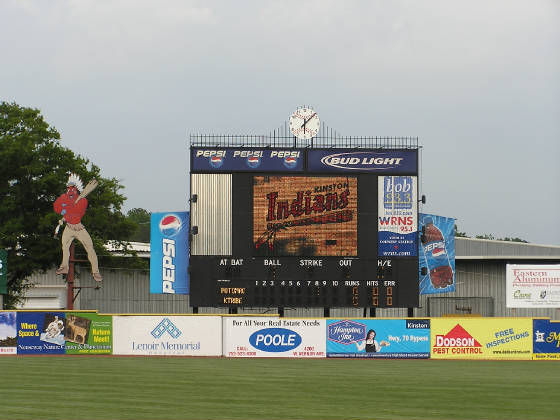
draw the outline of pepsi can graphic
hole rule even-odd
[[[150,259],[150,293],[181,294],[189,294],[188,265],[188,238],[190,219],[190,212],[170,212],[166,213],[151,213]]]
[[[433,216],[428,215],[423,218],[423,233],[422,248],[432,289],[444,289],[454,285],[454,272],[446,247],[446,240],[445,236],[436,224],[434,224]]]

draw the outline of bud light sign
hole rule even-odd
[[[283,352],[295,349],[297,347],[301,344],[302,340],[301,336],[294,331],[283,328],[269,328],[257,331],[249,337],[249,341],[252,346],[258,350],[269,352]]]
[[[175,212],[173,213],[152,213],[151,218],[150,263],[150,293],[189,294],[188,270],[188,237],[190,220],[188,212]]]
[[[419,230],[421,233],[421,239],[419,249],[419,264],[420,294],[431,294],[449,292],[455,292],[455,274],[454,219],[433,215],[419,214]],[[425,267],[425,275],[422,274],[422,267]]]

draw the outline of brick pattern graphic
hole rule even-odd
[[[276,176],[255,176],[253,183],[253,240],[257,254],[285,256],[357,256],[357,179],[353,177],[298,177]]]

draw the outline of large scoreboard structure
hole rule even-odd
[[[258,138],[248,146],[239,141],[218,142],[215,137],[191,137],[190,153],[191,229],[189,262],[191,305],[197,307],[325,307],[413,308],[418,306],[418,139],[379,139],[339,142],[318,146],[312,142],[277,145],[268,137]]]

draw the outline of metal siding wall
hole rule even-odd
[[[551,308],[545,309],[523,308],[506,308],[506,284],[505,263],[502,261],[459,261],[456,261],[456,291],[453,293],[446,293],[420,296],[420,308],[415,309],[415,316],[427,316],[427,297],[490,297],[494,299],[494,317],[548,317],[552,319],[560,319],[560,309]]]
[[[191,255],[231,255],[232,249],[232,174],[191,174],[191,194],[197,194],[197,202],[191,202],[191,226],[198,226],[198,234],[191,237]]]
[[[151,294],[149,290],[149,270],[105,269],[101,268],[100,271],[104,278],[102,287],[98,289],[82,289],[79,309],[86,310],[97,310],[101,313],[192,313],[192,309],[189,305],[189,295],[163,294]]]
[[[87,265],[76,269],[80,273],[75,285],[84,287],[74,303],[75,309],[90,310],[97,310],[102,313],[192,313],[188,295],[149,294],[149,270],[108,269],[102,267],[100,270],[104,278],[102,287],[97,290],[93,288],[95,284]],[[456,265],[456,292],[420,296],[420,307],[414,309],[414,317],[427,317],[427,298],[456,297],[491,297],[494,301],[494,317],[542,317],[560,320],[560,308],[541,309],[525,308],[506,308],[505,262],[501,261],[479,261],[457,260]],[[44,274],[36,274],[29,281],[37,285],[37,289],[46,286],[65,286],[66,284],[62,277],[55,274],[53,269]],[[285,308],[285,317],[323,317],[323,308]],[[331,318],[363,318],[363,308],[331,308],[330,312]],[[376,309],[377,318],[407,317],[407,308],[395,309]],[[277,314],[277,308],[252,308],[250,309],[239,309],[238,314]],[[227,308],[199,308],[200,314],[228,314]]]
[[[533,256],[556,256],[560,258],[560,247],[534,244],[529,244],[517,242],[499,241],[487,240],[468,238],[460,238],[455,238],[456,255],[458,259],[469,256]]]

